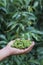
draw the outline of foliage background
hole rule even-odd
[[[19,38],[23,38],[33,40],[35,42],[35,46],[30,53],[28,53],[24,55],[11,56],[0,62],[0,65],[43,65],[43,0],[0,0],[0,49],[6,46],[8,42],[14,39]]]

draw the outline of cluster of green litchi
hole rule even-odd
[[[32,42],[29,40],[21,39],[17,40],[19,39],[16,39],[13,44],[12,47],[18,48],[21,49],[28,48],[31,44]]]

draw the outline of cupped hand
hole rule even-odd
[[[7,49],[8,47],[10,54],[11,52],[11,55],[23,54],[27,53],[31,51],[35,44],[33,41],[32,44],[29,46],[31,47],[29,47],[25,49],[24,49],[12,48],[11,46],[14,42],[16,40],[13,40],[9,42],[7,46]]]

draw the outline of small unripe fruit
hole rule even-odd
[[[20,40],[16,39],[13,44],[12,47],[19,48],[19,49],[23,49],[27,48],[32,44],[31,40],[19,39]]]

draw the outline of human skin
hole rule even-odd
[[[24,54],[30,52],[35,44],[33,41],[32,44],[30,45],[31,46],[25,49],[21,49],[13,48],[11,46],[14,42],[16,40],[13,40],[9,42],[7,46],[2,49],[0,49],[0,61],[11,55],[13,55]]]

